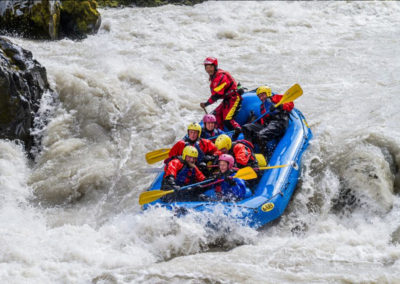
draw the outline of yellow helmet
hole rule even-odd
[[[272,95],[271,88],[267,86],[260,86],[258,89],[257,87],[256,94],[259,95],[262,93],[266,93],[267,97],[271,97]]]
[[[191,157],[196,158],[198,157],[198,153],[197,149],[193,146],[186,146],[183,150],[182,157],[184,161],[186,157],[187,156]]]
[[[228,149],[226,150],[230,150],[230,149],[232,145],[232,142],[230,137],[224,134],[223,134],[219,136],[218,137],[215,142],[216,147],[220,150],[224,148]]]
[[[190,124],[189,125],[187,129],[189,132],[189,130],[193,130],[198,131],[198,138],[200,138],[201,134],[202,128],[199,123],[196,123],[194,122]]]

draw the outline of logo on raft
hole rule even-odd
[[[266,203],[262,205],[261,210],[264,212],[268,212],[272,210],[273,210],[274,206],[274,203],[268,202],[270,203]]]

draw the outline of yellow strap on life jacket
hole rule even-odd
[[[226,82],[225,82],[220,85],[214,88],[214,90],[215,92],[219,92],[221,90],[226,86]]]

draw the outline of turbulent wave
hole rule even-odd
[[[60,283],[119,283],[142,282],[169,283],[245,283],[376,282],[397,283],[400,278],[399,221],[400,209],[400,134],[398,109],[400,85],[400,62],[396,52],[400,43],[400,5],[395,2],[331,2],[327,3],[289,2],[239,2],[211,1],[191,7],[169,6],[153,8],[102,9],[103,24],[98,34],[81,41],[62,40],[55,42],[32,41],[15,38],[10,39],[33,53],[35,57],[47,70],[52,87],[59,95],[59,105],[43,102],[43,114],[52,113],[47,127],[37,127],[37,135],[42,138],[42,150],[31,165],[21,147],[10,141],[0,142],[0,218],[2,223],[0,243],[4,249],[0,253],[1,266],[0,279],[16,283]],[[184,134],[187,123],[200,120],[203,114],[198,105],[209,97],[207,77],[201,64],[203,58],[210,55],[218,57],[221,68],[228,70],[249,90],[266,83],[278,92],[283,92],[297,81],[302,87],[305,94],[294,103],[305,115],[315,136],[303,159],[301,180],[287,210],[279,220],[259,231],[233,225],[217,214],[209,217],[221,225],[213,230],[206,226],[208,220],[194,214],[180,219],[159,208],[142,214],[137,197],[154,180],[154,174],[146,173],[144,153],[171,145]]]

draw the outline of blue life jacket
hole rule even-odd
[[[176,180],[176,184],[180,186],[181,186],[194,183],[195,181],[195,170],[194,168],[190,168],[186,163],[181,160],[181,161],[184,165],[182,169],[177,173]]]
[[[228,195],[231,194],[240,199],[244,198],[246,194],[246,186],[244,182],[244,180],[237,178],[233,178],[237,185],[231,186],[228,182],[224,181],[220,184],[222,191],[221,193],[224,195]]]
[[[237,183],[233,186],[228,183],[230,182],[224,181],[216,185],[212,188],[213,194],[211,195],[215,195],[216,192],[220,192],[220,194],[225,195],[223,196],[232,195],[238,199],[241,199],[249,197],[252,194],[250,190],[247,188],[243,179],[235,178],[232,179]],[[236,174],[233,172],[228,176],[232,177]]]
[[[215,129],[211,132],[210,132],[206,129],[204,128],[202,129],[201,138],[208,139],[212,137],[215,137],[215,138],[211,140],[214,141],[216,140],[216,137],[214,136],[217,136],[225,133],[225,132],[218,128]]]
[[[199,139],[193,144],[189,139],[187,135],[184,137],[185,145],[186,146],[193,146],[197,149],[198,153],[198,157],[196,163],[197,164],[201,163],[204,159],[205,154],[204,153],[201,149],[200,147],[201,139]]]
[[[260,107],[260,115],[263,115],[264,113],[268,113],[270,108],[273,104],[270,98],[268,98],[263,102],[261,102]],[[257,122],[262,125],[263,125],[269,115],[270,114],[266,114]],[[263,110],[264,108],[264,112]]]

